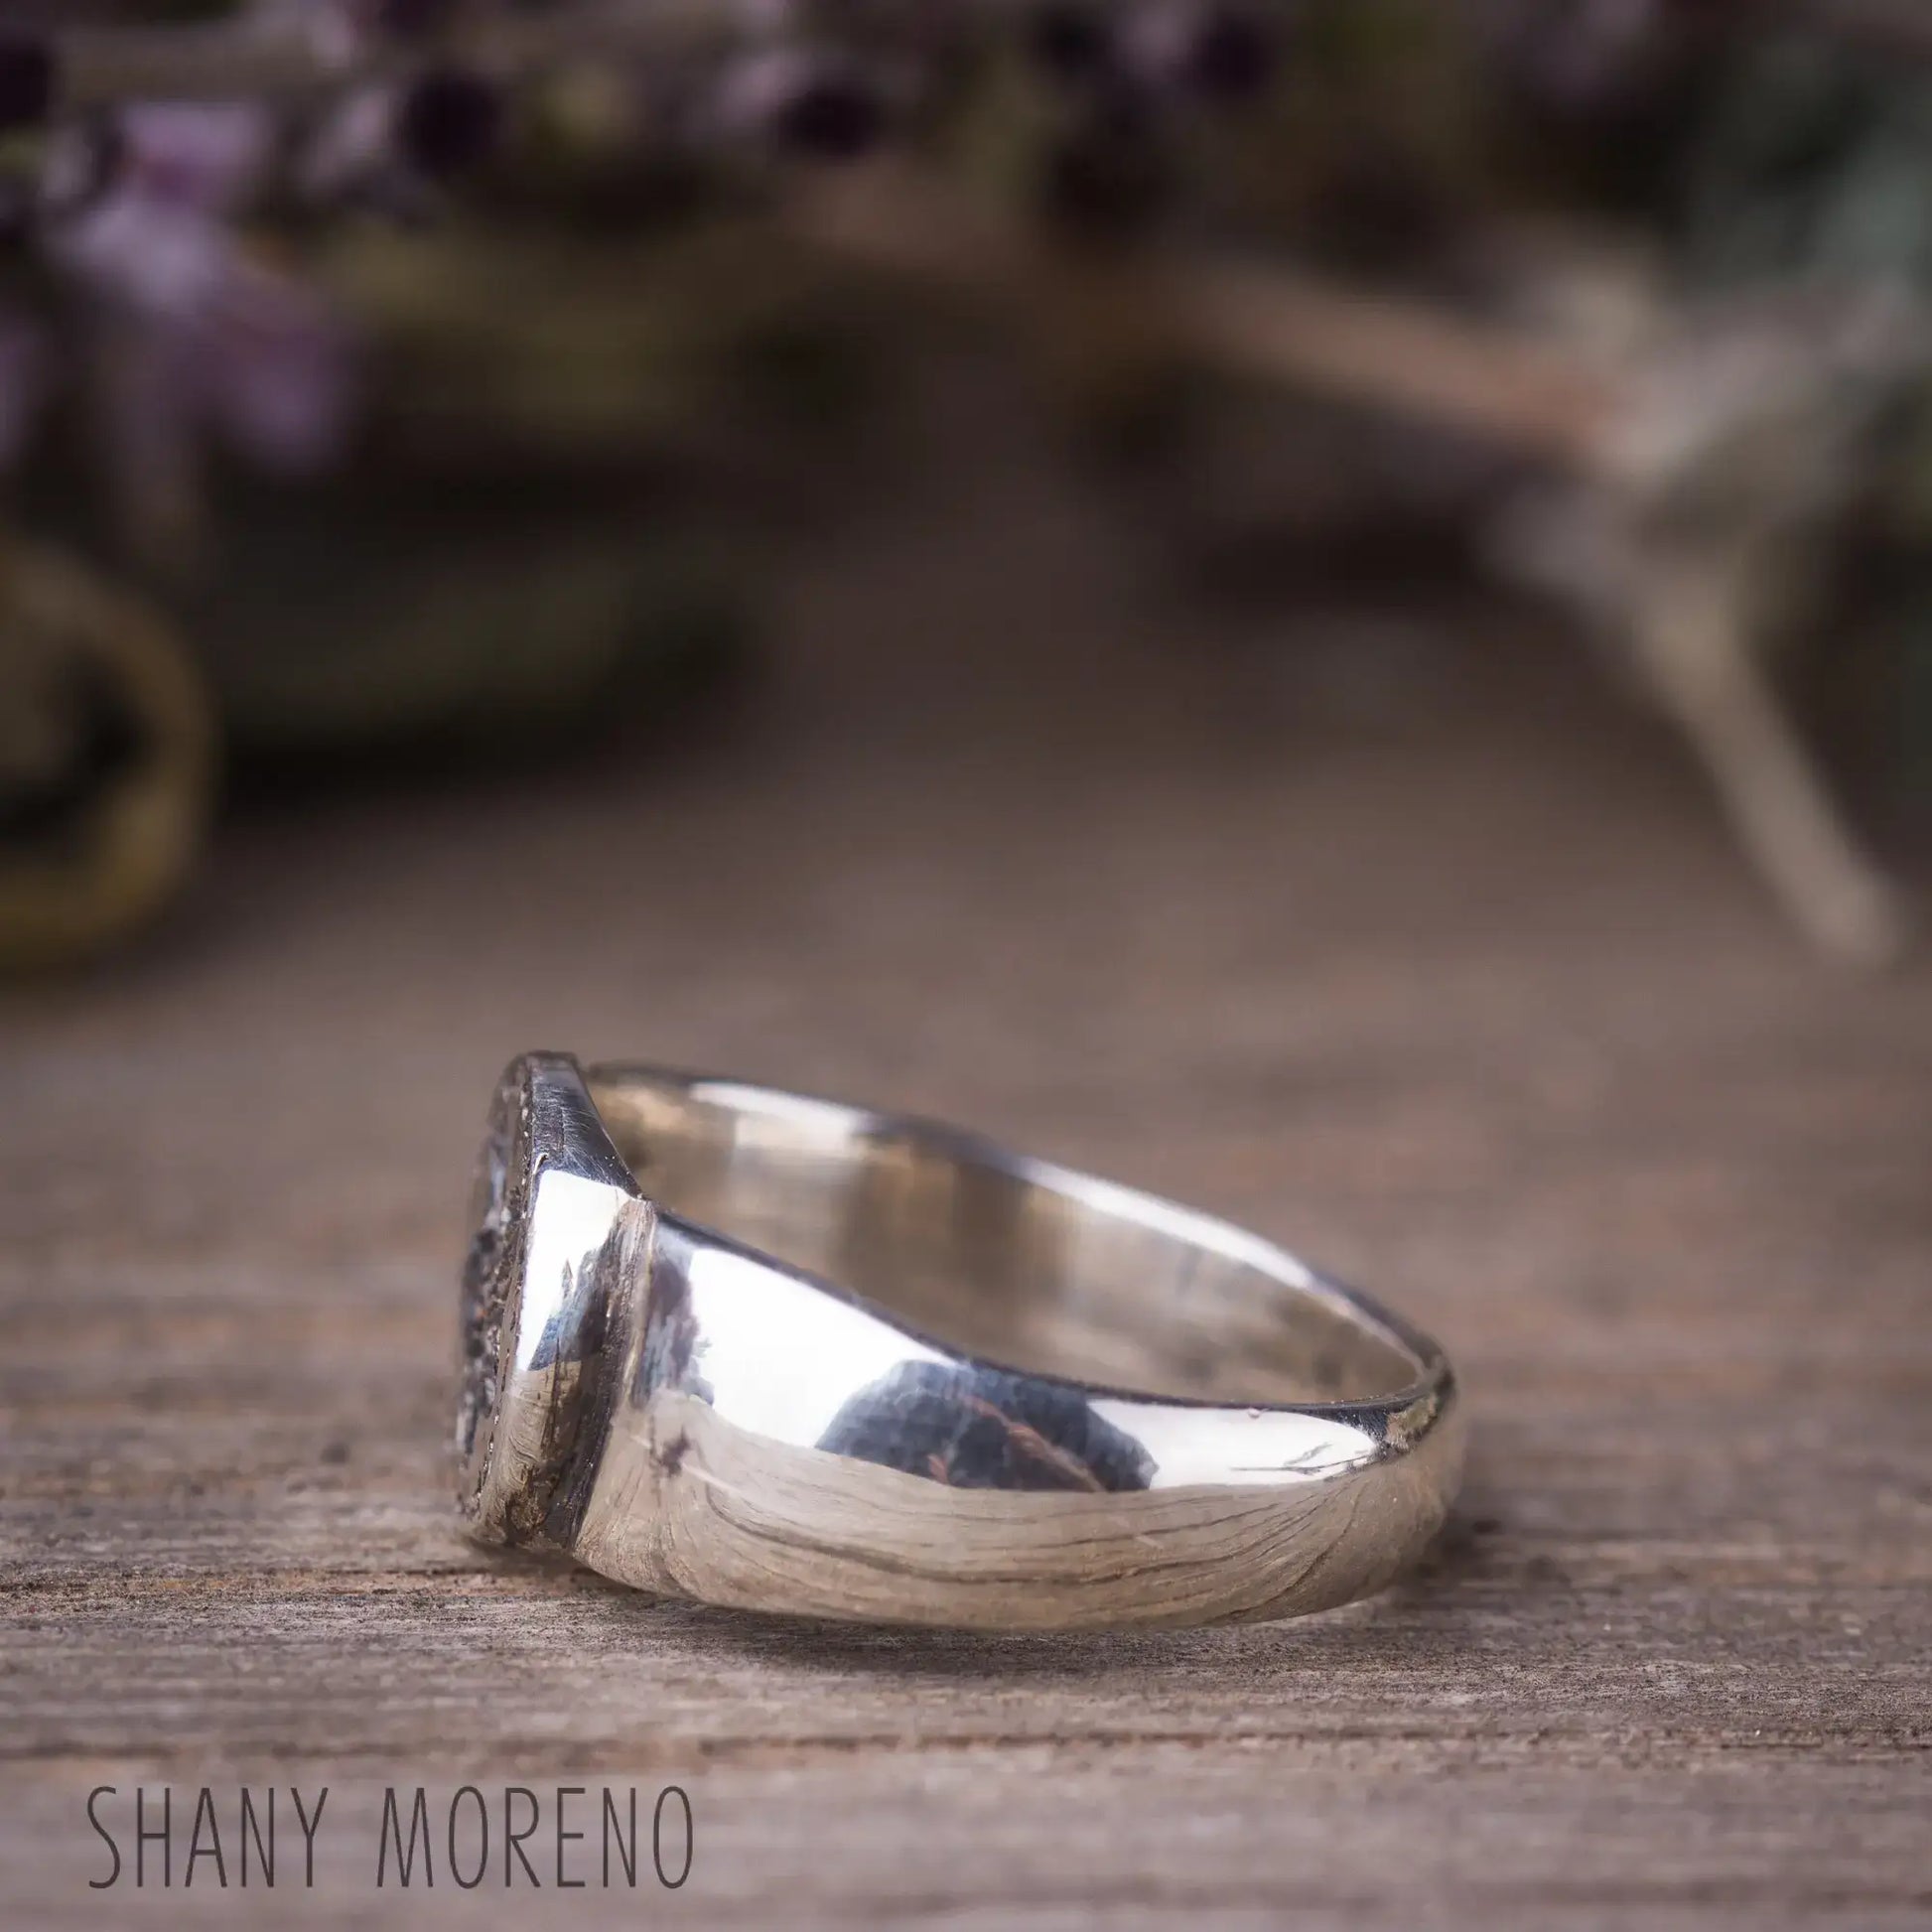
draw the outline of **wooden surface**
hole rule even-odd
[[[1340,702],[1335,679],[1212,655],[1118,563],[1104,531],[1044,489],[982,504],[1002,566],[957,571],[951,500],[906,506],[887,546],[826,554],[792,586],[786,652],[770,683],[698,745],[574,774],[283,813],[237,826],[197,901],[160,942],[83,985],[8,996],[1,1014],[0,1916],[9,1926],[298,1923],[1262,1925],[1294,1904],[1336,1926],[1608,1923],[1926,1925],[1932,1899],[1932,973],[1853,983],[1805,958],[1763,904],[1668,741],[1555,649],[1457,655],[1415,704]],[[582,1575],[484,1558],[455,1536],[441,1471],[466,1171],[497,1064],[539,1043],[710,1064],[962,1118],[1032,1147],[1242,1216],[1399,1302],[1451,1344],[1476,1426],[1466,1506],[1427,1569],[1377,1602],[1310,1623],[1138,1638],[990,1640],[789,1627],[644,1602]],[[683,1785],[696,1813],[695,1869],[677,1894],[376,1891],[369,1822],[383,1786],[465,1782]],[[90,1786],[176,1789],[331,1785],[343,1835],[314,1894],[88,1891],[107,1857],[81,1816]],[[985,649],[1024,625],[1049,639],[1023,665]]]

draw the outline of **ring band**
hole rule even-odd
[[[820,1617],[1000,1630],[1173,1625],[1279,1617],[1328,1607],[1380,1588],[1439,1529],[1458,1479],[1460,1427],[1451,1368],[1436,1342],[1256,1235],[1148,1195],[1015,1155],[957,1130],[726,1080],[541,1053],[511,1063],[491,1110],[464,1278],[458,1491],[467,1529],[481,1541],[561,1551],[620,1583],[716,1604]]]

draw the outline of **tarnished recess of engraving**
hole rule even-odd
[[[513,1334],[525,1229],[530,1128],[528,1079],[520,1063],[505,1070],[492,1101],[473,1186],[471,1218],[472,1235],[463,1266],[460,1333],[462,1353],[456,1437],[459,1500],[466,1514],[474,1518],[497,1424],[506,1330]]]
[[[562,1055],[534,1053],[505,1070],[490,1112],[474,1191],[473,1230],[462,1277],[462,1350],[456,1435],[459,1503],[472,1535],[491,1542],[567,1544],[585,1461],[594,1454],[626,1343],[621,1285],[648,1243],[651,1215],[592,1107],[574,1062]]]

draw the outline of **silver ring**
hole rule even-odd
[[[1142,1193],[1031,1160],[949,1128],[736,1082],[541,1053],[511,1063],[491,1112],[464,1280],[458,1493],[467,1528],[480,1540],[566,1553],[609,1578],[665,1595],[796,1615],[999,1630],[1173,1625],[1280,1617],[1328,1607],[1376,1590],[1422,1548],[1446,1517],[1459,1471],[1459,1421],[1451,1368],[1436,1342],[1254,1234]]]

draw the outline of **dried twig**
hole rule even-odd
[[[1748,543],[1731,552],[1705,548],[1648,556],[1637,578],[1628,634],[1650,686],[1701,757],[1724,800],[1742,844],[1803,928],[1826,952],[1859,964],[1885,964],[1899,953],[1907,939],[1907,920],[1896,889],[1850,837],[1763,673],[1762,653],[1755,640],[1755,587],[1773,573],[1769,561]]]
[[[1845,366],[1788,359],[1766,382],[1748,336],[1694,385],[1668,381],[1679,346],[1667,335],[1635,365],[1343,287],[1272,264],[1165,257],[1078,271],[1112,279],[1115,301],[1147,306],[1177,350],[1253,378],[1307,387],[1481,436],[1580,482],[1596,557],[1618,559],[1614,582],[1589,572],[1564,581],[1629,637],[1635,664],[1699,753],[1742,841],[1800,924],[1830,950],[1862,961],[1889,954],[1905,927],[1896,892],[1860,852],[1767,680],[1734,558],[1761,555],[1815,520],[1835,490],[1834,463],[1871,390],[1922,359],[1922,343]],[[304,96],[398,71],[415,57],[378,37],[331,37],[294,9],[194,29],[76,31],[63,38],[62,65],[71,98],[84,105],[134,97]],[[816,243],[881,268],[1024,300],[1068,271],[1063,258],[1024,221],[998,217],[905,171],[876,171],[841,190],[800,196],[793,220]],[[583,0],[540,13],[479,16],[456,47],[484,69],[505,74],[573,53],[677,55],[719,49],[757,35],[731,0]],[[1767,8],[1877,45],[1917,36],[1916,13],[1887,0],[1766,0]],[[989,12],[1013,11],[1021,0],[979,0]]]
[[[1836,501],[1850,446],[1888,386],[1922,364],[1926,350],[1918,316],[1882,306],[1881,326],[1827,329],[1806,317],[1770,341],[1742,326],[1715,345],[1703,331],[1687,345],[1668,336],[1629,365],[1263,264],[1168,258],[1093,262],[1085,272],[1113,280],[1101,306],[1157,307],[1175,351],[1254,378],[1284,382],[1478,434],[1563,474],[1566,510],[1589,524],[1586,544],[1552,548],[1536,568],[1624,635],[1635,667],[1699,756],[1745,849],[1799,925],[1829,953],[1862,964],[1890,959],[1908,931],[1901,896],[1847,829],[1818,767],[1772,690],[1758,641],[1763,627],[1750,592],[1768,558]],[[1067,274],[1066,261],[1031,229],[903,170],[880,170],[799,196],[792,220],[805,237],[854,261],[983,294],[1030,302],[1043,279]]]

